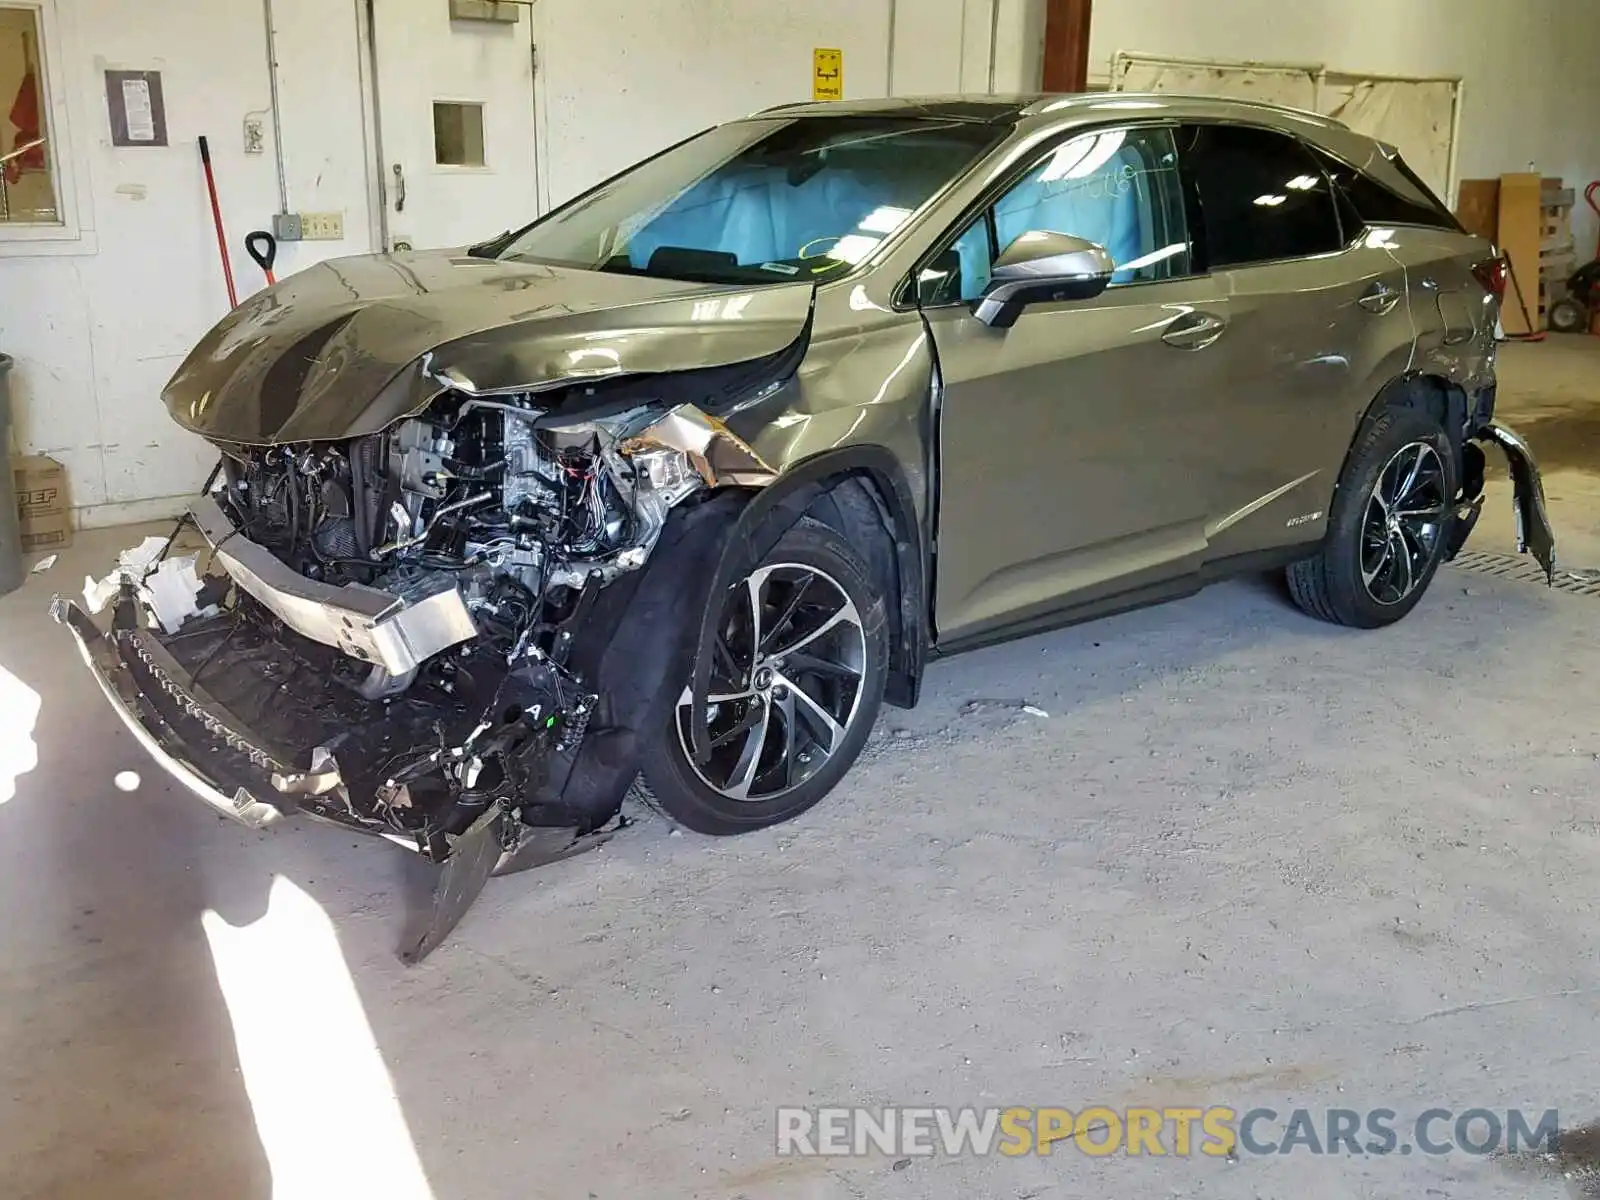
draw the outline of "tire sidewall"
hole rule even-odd
[[[1334,503],[1325,553],[1332,597],[1346,623],[1370,629],[1395,622],[1409,613],[1421,601],[1438,569],[1454,525],[1454,504],[1460,484],[1457,450],[1436,419],[1417,409],[1388,409],[1369,422],[1350,461]],[[1423,441],[1433,448],[1443,466],[1446,509],[1434,550],[1417,585],[1406,598],[1394,604],[1382,604],[1371,597],[1361,576],[1361,531],[1370,499],[1386,466],[1404,446]]]
[[[836,786],[854,763],[871,732],[880,708],[887,675],[889,632],[883,598],[873,582],[870,567],[842,535],[818,521],[804,519],[784,535],[760,563],[746,564],[735,587],[742,587],[747,575],[765,563],[787,562],[822,570],[844,588],[861,616],[866,647],[866,658],[854,721],[838,751],[815,774],[790,791],[767,800],[739,801],[722,795],[699,778],[685,751],[677,731],[677,705],[649,743],[643,774],[657,805],[672,819],[697,832],[719,835],[751,831],[793,818],[816,804]]]

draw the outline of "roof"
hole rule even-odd
[[[1018,119],[1082,111],[1086,116],[1104,111],[1139,108],[1171,110],[1175,116],[1193,111],[1194,115],[1278,116],[1295,118],[1297,124],[1310,124],[1332,129],[1346,128],[1339,122],[1317,113],[1262,102],[1216,96],[1155,93],[1091,92],[1072,94],[1035,93],[1006,95],[943,95],[793,103],[769,108],[756,115],[859,116],[902,115],[990,124],[1012,122]]]
[[[1222,108],[1245,114],[1273,114],[1308,119],[1315,124],[1343,128],[1342,123],[1313,111],[1259,101],[1214,95],[1172,93],[1098,92],[1074,94],[1041,94],[1028,98],[1021,115],[1032,116],[1075,110],[1094,110],[1111,108],[1156,107],[1182,110],[1191,107],[1210,111]]]
[[[1014,121],[1038,96],[940,95],[926,96],[790,103],[763,110],[756,115],[765,116],[781,114],[815,116],[902,116],[989,124]]]

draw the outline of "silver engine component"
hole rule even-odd
[[[684,452],[657,444],[626,446],[626,433],[639,427],[639,413],[552,430],[534,428],[539,413],[509,400],[466,399],[453,414],[407,420],[390,437],[390,473],[399,479],[401,496],[388,515],[376,558],[398,563],[421,559],[441,531],[460,531],[458,583],[470,609],[486,604],[495,574],[510,575],[537,598],[553,587],[581,588],[597,571],[603,584],[647,561],[671,508],[706,483]]]
[[[232,538],[260,550],[259,570],[230,562],[229,571],[285,624],[376,668],[359,690],[370,699],[404,692],[425,661],[466,641],[515,658],[535,631],[571,615],[584,589],[643,566],[655,547],[671,509],[702,488],[765,482],[772,471],[719,421],[687,405],[666,411],[650,404],[610,417],[549,428],[548,413],[526,397],[474,397],[453,393],[386,432],[340,443],[286,445],[227,457],[213,542],[225,558]]]
[[[539,506],[549,506],[559,503],[554,485],[559,479],[559,469],[553,461],[541,453],[531,423],[504,412],[501,416],[502,426],[502,444],[507,463],[503,493],[503,503],[508,511],[515,511],[526,502]]]

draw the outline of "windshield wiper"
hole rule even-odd
[[[466,250],[467,256],[489,259],[497,259],[511,245],[515,237],[514,231],[508,229],[495,237],[485,242],[470,246]]]

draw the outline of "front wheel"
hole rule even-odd
[[[1304,611],[1326,621],[1363,628],[1377,628],[1402,619],[1419,602],[1439,566],[1453,526],[1458,485],[1455,451],[1441,424],[1430,415],[1415,409],[1393,409],[1383,412],[1363,431],[1340,480],[1323,546],[1316,556],[1288,567],[1290,595]]]
[[[686,686],[671,717],[650,744],[643,778],[656,805],[674,820],[698,832],[717,835],[745,832],[788,820],[816,804],[838,783],[860,753],[880,708],[886,677],[888,637],[881,594],[865,561],[841,535],[820,522],[804,518],[723,597],[717,638],[707,652],[712,657],[706,732],[713,753],[705,764],[694,762],[690,689]]]

